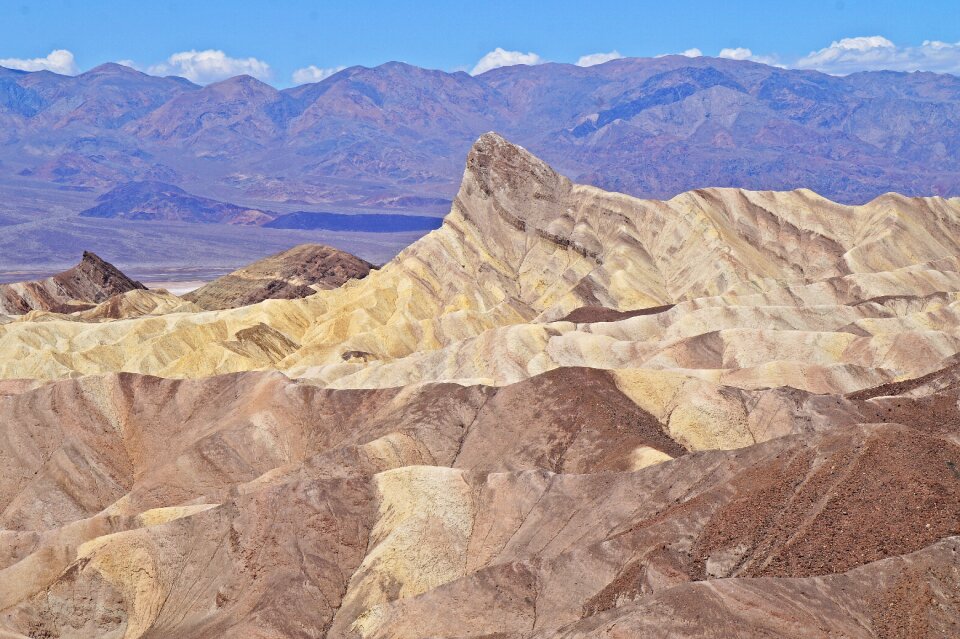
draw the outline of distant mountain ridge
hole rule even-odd
[[[428,231],[439,227],[442,220],[436,217],[398,214],[342,214],[326,212],[299,211],[285,214],[260,209],[248,208],[210,198],[193,195],[174,185],[153,181],[125,183],[98,197],[96,205],[80,212],[80,217],[116,219],[135,221],[155,221],[249,225],[280,229],[321,230],[350,232],[389,233],[413,231]]]
[[[206,223],[255,224],[268,221],[273,218],[265,212],[190,194],[177,186],[155,181],[125,183],[99,197],[98,204],[79,213],[84,217],[115,218],[144,221],[156,221],[161,220]]]
[[[461,159],[478,135],[493,130],[509,136],[577,181],[644,197],[666,198],[694,188],[731,186],[759,190],[787,190],[804,187],[845,203],[865,202],[889,190],[909,195],[960,195],[960,77],[927,73],[868,72],[841,77],[733,60],[671,56],[653,59],[622,59],[587,68],[564,64],[504,67],[476,76],[423,69],[394,61],[374,68],[350,67],[320,82],[280,91],[246,75],[201,87],[180,78],[155,78],[116,64],[105,65],[74,77],[0,70],[0,156],[7,178],[0,178],[0,190],[11,181],[104,191],[130,181],[159,180],[201,195],[231,189],[237,193],[227,199],[253,209],[270,202],[336,206],[341,210],[375,212],[386,208],[442,214],[460,179]]]

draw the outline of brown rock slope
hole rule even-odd
[[[0,638],[452,638],[544,639],[556,637],[936,638],[960,636],[960,201],[887,196],[860,207],[838,206],[809,192],[763,193],[711,188],[655,203],[573,184],[518,147],[487,134],[472,149],[460,193],[444,225],[365,278],[297,300],[269,300],[235,309],[206,311],[165,294],[133,290],[71,315],[35,311],[0,324]]]
[[[960,538],[953,537],[911,554],[874,562],[841,574],[793,579],[733,579],[685,584],[634,603],[593,616],[555,632],[536,633],[535,637],[581,638],[674,637],[790,637],[817,639],[827,637],[870,638],[874,637],[919,638],[944,638],[956,636],[960,609],[956,595],[960,582],[960,569],[956,557],[960,549]]]
[[[348,253],[321,244],[303,244],[260,260],[217,279],[182,297],[206,310],[219,310],[249,305],[269,299],[292,299],[306,297],[318,291],[336,288],[352,279],[363,279],[373,267],[370,263]]]
[[[43,280],[4,284],[0,284],[0,314],[17,315],[36,310],[67,312],[87,308],[105,301],[109,297],[130,291],[145,288],[142,284],[129,278],[115,267],[92,253],[85,251],[79,264],[71,269]]]
[[[838,627],[850,637],[935,636],[959,622],[960,565],[955,551],[960,528],[960,443],[954,399],[953,421],[914,426],[907,410],[898,415],[904,423],[840,424],[811,433],[799,418],[794,433],[738,450],[686,453],[662,434],[662,425],[619,393],[609,372],[566,368],[501,389],[437,384],[408,389],[325,390],[272,373],[250,373],[183,382],[125,374],[58,382],[0,398],[7,419],[3,442],[0,555],[0,626],[15,636],[106,637],[179,636],[518,637],[606,633],[610,636],[656,636],[658,624],[684,636],[749,636],[824,637]],[[922,634],[889,634],[898,627]]]

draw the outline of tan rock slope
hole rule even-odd
[[[249,305],[269,299],[292,299],[306,297],[320,290],[335,289],[351,279],[361,279],[367,275],[373,266],[364,260],[345,252],[319,244],[303,244],[260,260],[217,279],[182,297],[206,310],[219,310]]]
[[[73,313],[74,318],[85,321],[99,321],[123,319],[182,312],[198,312],[202,310],[198,306],[179,297],[163,289],[155,290],[142,290],[139,289],[112,296],[94,307],[81,311]]]
[[[73,310],[81,310],[97,304],[114,295],[145,288],[142,284],[129,278],[115,267],[92,253],[85,251],[79,264],[71,269],[43,280],[4,284],[0,284],[0,314],[19,315],[34,310],[69,312]]]
[[[471,150],[460,193],[442,226],[366,277],[301,299],[270,300],[234,309],[207,311],[162,292],[131,291],[69,315],[35,310],[0,327],[0,638],[449,638],[670,637],[823,638],[954,637],[960,628],[960,201],[886,196],[860,207],[839,206],[809,192],[763,193],[708,188],[663,202],[645,201],[573,184],[524,151],[489,133]]]
[[[2,377],[58,377],[123,370],[176,377],[199,377],[226,372],[273,368],[340,387],[400,385],[420,381],[456,381],[507,384],[559,366],[669,370],[745,388],[789,385],[819,392],[842,392],[927,372],[958,351],[954,305],[959,285],[960,200],[908,199],[891,194],[859,207],[840,206],[806,191],[780,193],[711,189],[681,195],[667,202],[641,200],[573,184],[518,147],[492,134],[482,137],[470,153],[462,187],[444,225],[365,278],[302,300],[272,301],[218,313],[179,314],[97,326],[11,323],[0,328],[0,352],[18,352],[0,364]],[[677,304],[663,313],[594,325],[557,322],[583,306],[625,311]]]

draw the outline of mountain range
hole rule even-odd
[[[622,59],[587,68],[564,64],[502,67],[477,76],[424,69],[395,62],[373,68],[351,67],[317,83],[279,90],[245,75],[201,87],[180,78],[150,76],[117,64],[107,64],[74,77],[0,69],[0,156],[7,176],[100,192],[129,181],[157,180],[247,206],[255,202],[337,205],[347,210],[400,209],[444,214],[460,178],[460,161],[478,135],[494,129],[530,149],[575,180],[637,196],[665,198],[693,188],[716,187],[787,190],[804,186],[842,203],[861,203],[890,190],[907,195],[960,195],[960,78],[928,73],[865,72],[842,77],[733,60],[668,56],[654,59]]]

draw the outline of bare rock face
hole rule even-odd
[[[956,555],[960,549],[960,538],[952,537],[922,550],[900,557],[873,562],[844,573],[794,579],[732,579],[684,584],[647,598],[585,619],[560,630],[535,633],[535,637],[579,638],[669,636],[706,638],[723,636],[819,638],[833,636],[858,637],[949,637],[955,635],[959,612],[955,596],[960,584]]]
[[[71,315],[35,311],[0,324],[0,636],[84,638],[330,637],[358,639],[626,637],[867,638],[955,637],[960,624],[960,387],[960,201],[886,196],[862,207],[843,207],[806,191],[783,193],[707,189],[657,203],[574,184],[522,149],[491,133],[473,145],[459,194],[442,226],[366,277],[307,296],[202,312],[200,306],[244,304],[272,287],[293,295],[319,272],[346,275],[339,255],[325,272],[310,260],[324,251],[304,246],[228,276],[188,303],[161,292],[129,291]]]
[[[268,299],[292,299],[306,297],[318,291],[336,288],[353,279],[363,279],[374,266],[351,254],[321,244],[304,244],[268,257],[219,278],[196,290],[184,295],[185,299],[207,310],[219,310],[249,305]]]
[[[883,637],[890,627],[945,629],[960,621],[954,599],[960,576],[955,550],[960,519],[960,483],[949,465],[960,458],[956,424],[939,428],[892,424],[838,425],[819,433],[785,436],[734,451],[687,453],[663,434],[664,425],[626,400],[609,372],[567,368],[501,389],[434,384],[413,389],[325,390],[269,372],[180,381],[125,374],[62,381],[2,397],[7,423],[3,456],[0,626],[26,636],[40,632],[67,637],[173,634],[185,637],[238,635],[282,637],[298,632],[354,637],[501,636],[520,637],[651,631],[656,619],[691,636],[716,636],[719,629],[742,628],[741,636],[818,637],[828,628],[861,626],[852,636]],[[732,601],[751,600],[748,617]],[[761,613],[788,607],[788,616]]]
[[[7,284],[0,284],[0,314],[23,314],[33,310],[64,311],[81,310],[100,303],[114,295],[145,288],[142,284],[129,278],[116,268],[93,253],[85,251],[81,261],[77,266],[44,280]]]

